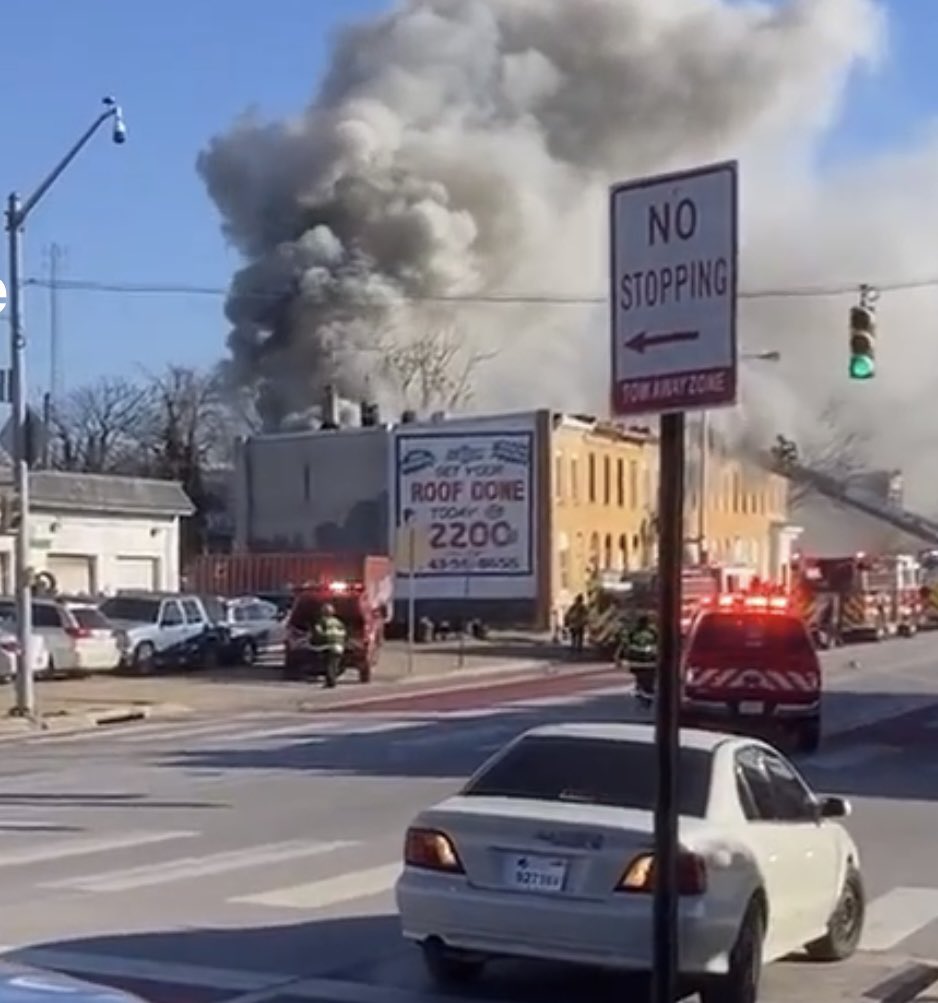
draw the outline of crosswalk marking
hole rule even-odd
[[[402,864],[398,861],[392,863],[303,884],[293,885],[256,894],[231,898],[229,902],[278,908],[311,910],[324,908],[377,895],[391,890],[401,872]]]
[[[863,951],[889,951],[915,932],[938,918],[938,888],[897,887],[868,904],[864,932],[860,946]]]
[[[110,977],[138,979],[160,983],[168,982],[186,986],[212,988],[244,993],[270,988],[292,981],[292,975],[249,971],[244,971],[178,963],[89,954],[46,948],[28,948],[3,955],[3,960],[16,962],[41,969],[70,972],[90,977],[106,978]]]
[[[325,843],[296,840],[283,843],[264,844],[236,850],[200,856],[193,856],[147,865],[42,883],[41,887],[53,889],[69,889],[93,892],[119,892],[244,869],[322,855],[359,845],[349,841],[337,841]]]
[[[167,831],[165,832],[144,832],[116,834],[109,837],[85,838],[64,841],[58,840],[45,846],[34,846],[11,850],[0,855],[0,868],[24,866],[48,861],[125,849],[199,836],[199,831]]]

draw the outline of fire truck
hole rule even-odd
[[[938,629],[938,550],[925,550],[919,554],[920,576],[919,596],[921,605],[919,621],[920,629],[931,630]]]
[[[913,636],[918,629],[922,611],[919,561],[912,555],[870,555],[858,553],[841,557],[816,558],[800,555],[792,561],[792,596],[796,608],[821,647],[840,642],[867,640],[879,641],[892,636]]]
[[[587,635],[591,648],[602,658],[614,658],[622,636],[642,614],[656,619],[658,611],[658,576],[655,568],[633,572],[596,574],[588,592],[588,618]],[[681,620],[682,632],[686,633],[701,606],[719,593],[745,591],[755,578],[755,569],[745,565],[689,565],[682,570],[682,601]]]
[[[325,602],[331,604],[348,631],[344,666],[356,670],[362,682],[368,682],[379,657],[384,638],[384,627],[393,596],[393,566],[385,556],[300,552],[285,553],[202,555],[187,568],[187,584],[191,590],[220,596],[257,595],[276,603],[288,618],[282,662],[285,674],[292,673],[289,655],[296,638],[292,626],[314,619]]]

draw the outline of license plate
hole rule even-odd
[[[525,855],[509,855],[506,860],[506,883],[512,888],[534,892],[551,893],[561,892],[564,888],[567,869],[567,859],[560,858]]]
[[[739,704],[739,712],[742,714],[751,715],[762,714],[764,711],[764,704],[759,701],[744,701]]]

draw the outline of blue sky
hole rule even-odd
[[[120,282],[183,282],[191,285],[225,287],[238,261],[221,238],[216,214],[194,170],[195,157],[210,136],[226,129],[237,115],[251,107],[270,117],[300,110],[314,91],[336,23],[389,6],[386,0],[272,0],[266,7],[253,0],[163,0],[159,3],[107,0],[4,0],[0,24],[6,44],[0,67],[0,93],[19,96],[14,106],[6,102],[0,160],[0,188],[28,193],[97,112],[102,95],[114,93],[125,107],[130,137],[126,146],[116,147],[104,133],[84,152],[30,219],[25,244],[26,275],[44,275],[51,241],[65,247],[64,277]],[[220,297],[122,296],[63,291],[59,299],[62,368],[66,389],[104,374],[153,371],[172,361],[194,365],[208,365],[222,354],[226,329]],[[833,159],[903,142],[933,116],[938,100],[936,0],[891,0],[893,27],[889,64],[878,76],[856,79],[845,118],[825,155]],[[49,385],[49,293],[30,289],[27,298],[31,385],[39,392]],[[4,253],[0,273],[7,275]]]

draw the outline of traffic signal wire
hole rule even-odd
[[[874,284],[860,283],[757,288],[739,290],[738,299],[745,300],[828,298],[855,295],[863,288],[874,289],[879,293],[907,291],[938,287],[938,276],[915,279],[880,282]],[[413,303],[483,305],[506,305],[591,306],[608,304],[608,296],[569,296],[550,294],[493,293],[487,294],[423,295],[403,294],[403,301]],[[228,288],[177,283],[140,283],[57,278],[55,284],[57,290],[122,295],[159,295],[227,297],[231,292]],[[285,296],[285,291],[270,294],[245,292],[238,294],[238,299],[280,300]],[[51,281],[43,278],[28,278],[24,285],[46,289],[51,288]],[[362,305],[368,305],[373,301],[363,296]]]

